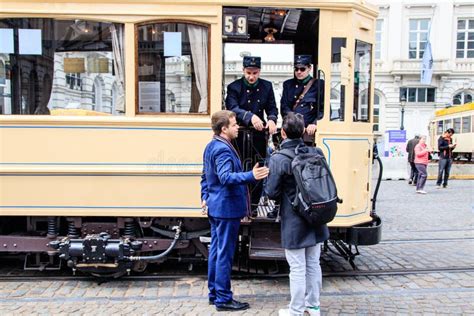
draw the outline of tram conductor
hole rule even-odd
[[[278,111],[275,100],[272,82],[260,78],[261,64],[261,58],[254,56],[245,56],[243,59],[243,77],[227,85],[226,109],[236,113],[238,124],[242,127],[239,131],[238,137],[235,142],[240,157],[245,171],[252,170],[253,166],[259,161],[265,160],[267,152],[267,144],[268,134],[274,134],[276,131],[276,124],[278,115]],[[256,210],[261,197],[263,184],[261,180],[250,186],[251,191],[252,217],[257,215]]]
[[[303,115],[305,126],[305,134],[303,137],[305,143],[314,145],[314,138],[317,128],[317,120],[322,118],[323,110],[322,98],[324,94],[324,81],[319,79],[315,79],[311,76],[312,70],[312,59],[311,55],[296,55],[294,59],[294,78],[287,80],[283,83],[283,91],[281,99],[281,114],[284,119],[289,112],[294,112]]]

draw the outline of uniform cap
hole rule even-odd
[[[312,62],[312,60],[311,55],[295,55],[294,62],[294,66],[304,65],[306,66],[311,64]]]
[[[243,59],[243,67],[246,68],[248,67],[261,68],[261,57],[251,56],[245,56]]]

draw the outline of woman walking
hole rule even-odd
[[[422,135],[420,138],[418,143],[415,147],[415,155],[414,162],[416,167],[418,171],[418,178],[416,184],[416,193],[423,194],[428,193],[424,189],[427,177],[427,167],[429,159],[429,155],[430,151],[427,147],[426,140],[426,136]]]

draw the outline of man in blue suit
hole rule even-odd
[[[260,78],[261,62],[261,58],[254,56],[245,56],[243,59],[243,76],[231,83],[227,86],[226,109],[235,112],[237,117],[237,123],[245,128],[240,131],[235,143],[241,159],[244,164],[243,166],[246,171],[251,170],[256,162],[265,160],[267,153],[267,130],[270,135],[276,132],[276,124],[278,115],[278,111],[275,100],[272,82]],[[256,210],[262,194],[262,182],[250,186],[251,190],[251,196],[252,216],[256,216]]]
[[[244,310],[249,308],[249,304],[237,301],[233,299],[231,288],[231,275],[233,258],[237,241],[240,224],[240,220],[249,213],[249,195],[247,185],[268,176],[268,168],[255,166],[251,171],[244,172],[237,151],[230,142],[238,136],[239,126],[236,121],[236,114],[226,110],[213,113],[211,120],[214,136],[212,140],[206,147],[203,157],[204,165],[201,182],[201,196],[203,209],[208,209],[208,215],[211,228],[211,242],[208,261],[208,275],[209,303],[215,305],[218,311],[227,311]]]

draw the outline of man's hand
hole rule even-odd
[[[201,204],[202,212],[201,210],[202,215],[207,215],[208,213],[208,209],[207,204],[205,200],[203,200]]]
[[[315,124],[310,124],[306,127],[306,131],[308,135],[314,135],[317,129],[317,125]]]
[[[451,144],[450,143],[449,148],[455,148],[457,144]]]
[[[268,120],[268,121],[265,127],[267,129],[268,127],[269,133],[270,135],[274,134],[276,132],[277,128],[275,122],[272,120]]]
[[[257,115],[253,115],[251,119],[251,122],[254,128],[259,131],[262,131],[264,127],[263,122]]]
[[[259,167],[259,166],[258,162],[253,168],[252,173],[253,171],[253,175],[256,180],[260,180],[268,176],[269,172],[269,168],[264,166],[265,167]]]

